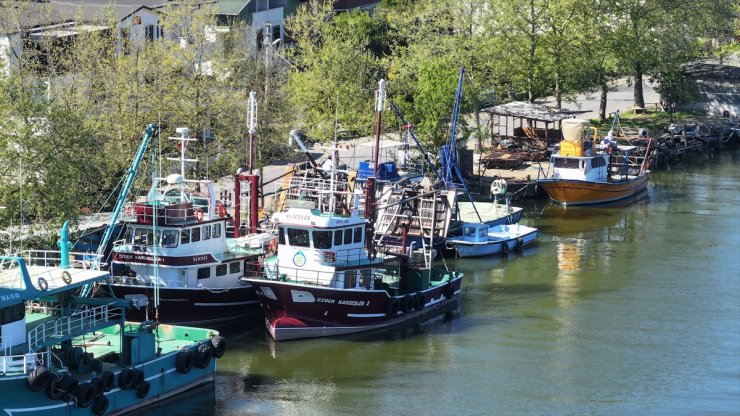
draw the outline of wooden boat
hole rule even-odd
[[[88,285],[105,285],[111,275],[97,267],[100,262],[87,256],[85,260],[69,261],[71,252],[28,251],[16,256],[0,256],[0,316],[4,317],[0,326],[0,410],[7,415],[49,416],[123,414],[160,401],[200,385],[213,382],[216,359],[224,354],[225,340],[214,330],[161,324],[151,321],[133,323],[128,321],[126,313],[133,305],[132,300],[109,297],[90,298],[77,295]]]
[[[366,248],[366,220],[355,212],[348,216],[303,208],[291,208],[284,212],[274,214],[272,219],[277,227],[279,238],[277,255],[266,259],[262,276],[244,279],[256,288],[265,313],[265,323],[272,337],[277,341],[292,339],[339,335],[386,329],[406,324],[420,322],[457,307],[462,273],[431,269],[425,260],[421,266],[411,261],[411,256],[375,252]]]
[[[536,228],[529,227],[519,224],[490,226],[486,224],[474,223],[465,223],[463,226],[463,235],[458,237],[448,239],[446,243],[447,247],[456,251],[459,257],[478,257],[499,254],[505,254],[513,250],[519,250],[534,243],[536,239],[538,231]]]
[[[269,245],[269,240],[258,236],[227,237],[227,229],[232,219],[223,203],[216,198],[213,183],[208,180],[190,180],[185,178],[185,163],[195,161],[184,156],[189,141],[187,128],[177,129],[181,136],[169,138],[178,142],[179,158],[175,158],[181,172],[156,179],[145,202],[126,202],[120,216],[127,232],[114,243],[112,254],[113,277],[111,286],[116,296],[124,298],[147,298],[143,308],[129,312],[130,318],[136,320],[152,319],[157,312],[159,321],[179,325],[223,327],[237,325],[259,325],[263,315],[254,288],[242,281],[248,266],[255,263]],[[155,311],[154,294],[159,291],[159,309]]]
[[[615,146],[607,140],[597,149],[590,136],[589,122],[585,120],[563,120],[563,139],[560,143],[560,149],[552,153],[551,162],[553,173],[552,178],[538,179],[537,183],[553,201],[565,205],[581,205],[602,204],[632,197],[646,190],[649,174],[644,161],[649,160],[646,156],[638,172],[633,172],[627,163],[631,152],[635,150],[636,146]],[[622,152],[624,163],[619,166],[613,164],[613,153]],[[645,155],[650,151],[649,143]]]

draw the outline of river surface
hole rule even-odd
[[[241,334],[227,334],[228,352],[219,362],[216,384],[150,410],[145,415],[514,415],[525,414],[544,415],[740,415],[740,151],[724,149],[723,154],[652,175],[647,197],[624,207],[563,209],[542,200],[525,202],[525,223],[541,229],[536,247],[503,258],[448,260],[447,265],[465,272],[460,310],[390,338],[361,340],[324,339],[273,343],[263,329]]]

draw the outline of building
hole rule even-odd
[[[683,104],[678,108],[682,110],[703,112],[710,115],[740,117],[740,55],[728,60],[723,64],[701,61],[683,65],[683,72],[687,78],[695,84],[700,96],[700,100],[696,102]]]

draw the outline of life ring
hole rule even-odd
[[[420,311],[424,309],[426,303],[426,299],[423,293],[419,292],[417,292],[414,296],[414,306],[415,310]]]
[[[126,206],[124,211],[127,216],[133,216],[134,214],[134,207],[133,205],[130,205]]]
[[[28,388],[33,392],[38,392],[45,389],[50,382],[55,378],[54,373],[50,371],[47,367],[43,366],[38,366],[30,373],[27,379]]]
[[[202,222],[204,217],[204,214],[202,209],[201,208],[197,208],[195,211],[195,217],[198,222]]]
[[[397,315],[400,310],[400,300],[397,298],[391,298],[388,303],[386,308],[386,312],[388,316],[393,316]]]
[[[97,394],[94,386],[89,383],[85,382],[78,385],[75,390],[74,395],[77,407],[81,408],[85,408],[89,407],[92,402]]]
[[[193,363],[194,367],[201,369],[205,369],[209,364],[211,360],[212,354],[212,350],[209,345],[202,343],[195,349],[195,358]]]
[[[277,240],[274,238],[272,238],[269,242],[268,247],[268,251],[272,253],[276,251],[277,251]]]
[[[42,291],[47,291],[48,289],[48,283],[46,279],[42,277],[39,277],[37,281],[39,288]]]
[[[137,389],[136,396],[140,398],[146,398],[150,390],[151,386],[149,381],[144,380],[138,387]]]
[[[226,217],[227,215],[227,211],[225,205],[222,203],[218,203],[217,208],[217,213],[219,216],[220,217]]]
[[[109,404],[109,400],[106,396],[101,394],[97,396],[94,400],[91,411],[96,415],[101,416],[105,414],[108,408]]]
[[[609,155],[611,155],[612,151],[611,145],[607,145],[606,149],[606,153]]]
[[[504,241],[501,246],[501,253],[503,254],[507,254],[509,250],[508,243],[508,241]]]
[[[220,336],[213,336],[210,340],[211,347],[212,351],[212,356],[215,358],[220,358],[224,355],[226,348],[226,342],[224,337]]]
[[[455,289],[452,283],[448,283],[444,288],[443,291],[444,296],[448,299],[452,299],[453,298],[455,293]]]
[[[408,313],[413,311],[414,307],[414,300],[412,295],[408,294],[401,298],[400,305],[401,310],[405,313]]]
[[[72,278],[70,273],[66,270],[61,273],[61,277],[65,284],[69,284],[72,282]]]
[[[178,373],[185,374],[189,373],[193,366],[193,354],[191,350],[180,350],[177,354],[175,359],[176,369]]]

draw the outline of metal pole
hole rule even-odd
[[[257,106],[256,93],[252,90],[249,95],[248,106],[248,117],[247,124],[248,122],[249,139],[247,161],[248,165],[247,166],[248,169],[247,172],[250,176],[252,174],[253,166],[253,136],[257,126]]]
[[[377,171],[379,160],[379,155],[380,139],[382,120],[382,113],[384,109],[385,100],[386,96],[385,84],[385,80],[381,79],[379,82],[379,87],[376,93],[376,131],[374,154],[374,168],[373,173],[377,178]]]

